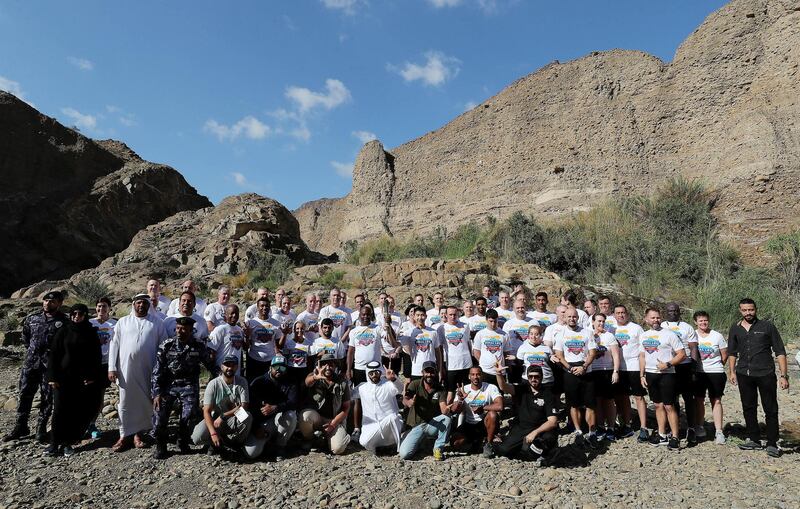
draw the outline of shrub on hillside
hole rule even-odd
[[[96,277],[84,277],[76,283],[72,285],[78,302],[84,303],[91,309],[101,297],[108,296],[110,292],[109,288]]]
[[[266,252],[257,256],[250,260],[249,269],[247,276],[250,286],[255,287],[263,287],[274,289],[282,285],[290,278],[294,264],[288,256],[282,253],[276,254]]]

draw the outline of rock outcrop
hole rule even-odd
[[[139,230],[183,210],[193,210],[211,205],[208,199],[202,196],[173,168],[144,161],[122,143],[110,140],[94,141],[42,114],[10,94],[0,91],[0,173],[4,178],[0,190],[0,214],[3,218],[0,234],[4,242],[4,256],[0,257],[0,295],[9,293],[14,289],[38,280],[62,278],[98,263],[106,257],[124,248]]]
[[[680,175],[705,180],[718,196],[714,212],[722,224],[722,236],[752,253],[773,234],[800,224],[800,49],[800,8],[794,0],[736,0],[714,13],[680,46],[671,64],[641,52],[617,50],[593,53],[572,62],[551,64],[523,78],[440,129],[386,152],[377,140],[364,145],[353,172],[353,191],[342,199],[309,202],[294,212],[301,224],[301,234],[311,248],[327,253],[339,251],[344,243],[388,232],[395,235],[425,234],[441,224],[452,225],[493,215],[501,218],[519,210],[551,218],[587,209],[605,198],[623,198],[633,193],[649,193],[668,177]]]
[[[108,288],[112,295],[120,299],[128,299],[134,292],[143,291],[147,278],[156,277],[166,282],[168,287],[176,288],[187,277],[212,286],[227,276],[245,273],[267,253],[287,256],[294,264],[301,265],[328,262],[332,260],[308,249],[300,237],[298,222],[288,209],[275,200],[250,193],[228,197],[217,206],[178,213],[156,224],[148,226],[135,235],[126,249],[102,261],[97,267],[79,272],[66,280],[41,282],[19,290],[11,297],[19,299],[35,298],[51,288],[58,287],[68,288],[83,280],[97,280]]]

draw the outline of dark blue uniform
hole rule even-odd
[[[179,444],[187,446],[193,424],[199,413],[199,376],[203,364],[215,377],[218,369],[209,350],[204,343],[192,337],[185,344],[176,337],[165,340],[159,347],[152,379],[152,395],[161,397],[159,410],[155,412],[154,419],[155,435],[158,440],[165,442],[168,422],[171,409],[176,401],[180,401],[182,409],[179,424]]]
[[[20,395],[17,411],[17,426],[27,430],[27,424],[33,401],[37,388],[41,391],[41,399],[37,427],[37,438],[42,438],[46,430],[48,420],[52,412],[52,392],[45,375],[47,368],[50,346],[53,337],[60,328],[69,325],[69,318],[61,312],[55,312],[51,317],[42,311],[28,316],[24,319],[22,339],[27,349],[19,382]]]

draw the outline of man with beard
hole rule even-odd
[[[309,399],[306,408],[302,411],[299,424],[300,430],[305,441],[304,447],[310,449],[315,431],[321,431],[327,441],[331,454],[340,455],[344,453],[350,440],[345,427],[351,404],[351,397],[348,381],[336,371],[336,357],[332,354],[325,354],[320,357],[317,368],[306,377],[305,384],[307,388]]]
[[[69,458],[74,452],[71,445],[81,439],[94,412],[95,404],[93,387],[103,376],[101,369],[101,354],[97,331],[88,321],[88,308],[82,304],[76,304],[70,313],[71,322],[59,330],[54,337],[49,354],[47,377],[50,385],[53,389],[54,408],[53,413],[52,440],[45,454],[51,456],[63,455]]]
[[[22,337],[26,352],[19,381],[19,401],[16,414],[16,424],[12,431],[4,437],[3,441],[17,440],[30,434],[28,420],[35,394],[38,388],[41,398],[36,435],[37,442],[45,443],[47,439],[47,425],[52,409],[52,391],[45,377],[49,353],[49,347],[53,337],[58,330],[69,323],[68,317],[59,311],[64,298],[60,291],[50,291],[43,296],[42,311],[29,315],[24,319]]]
[[[414,456],[424,440],[434,438],[433,457],[435,461],[440,461],[444,458],[442,450],[447,441],[451,420],[451,414],[457,406],[457,402],[447,405],[445,389],[438,380],[438,367],[434,361],[426,361],[422,367],[422,378],[411,382],[407,387],[403,399],[404,406],[409,409],[408,416],[406,420],[407,425],[412,428],[400,445],[399,452],[401,459],[408,460]]]
[[[253,411],[253,432],[250,438],[245,442],[245,449],[249,457],[256,458],[261,455],[266,444],[271,443],[275,444],[274,452],[276,461],[282,461],[286,455],[286,445],[297,427],[297,411],[300,403],[298,385],[289,377],[287,359],[279,354],[272,358],[269,371],[263,375],[253,380],[250,386],[250,398]]]
[[[483,445],[483,456],[491,459],[494,455],[493,444],[496,432],[500,423],[500,414],[504,407],[503,398],[496,386],[482,381],[482,369],[476,366],[469,370],[469,384],[465,386],[460,386],[456,392],[456,404],[454,408],[454,413],[463,412],[465,418],[463,423],[456,428],[451,441],[452,447],[456,450],[479,446],[485,437],[486,441]]]
[[[132,313],[120,319],[115,327],[115,333],[109,349],[108,377],[111,382],[118,385],[120,398],[118,406],[118,412],[120,424],[120,438],[111,448],[116,452],[121,452],[133,446],[140,448],[146,447],[141,434],[152,427],[151,378],[156,359],[157,348],[166,337],[163,321],[149,313],[150,297],[146,294],[138,294],[133,298]]]
[[[519,455],[536,460],[536,466],[544,466],[558,445],[558,413],[553,396],[548,390],[542,390],[541,383],[543,376],[541,367],[532,365],[526,369],[527,383],[513,384],[508,384],[502,372],[503,367],[498,366],[496,378],[498,386],[502,392],[510,394],[514,399],[518,419],[502,442],[494,447],[495,451],[500,456],[513,457]]]
[[[402,392],[402,384],[391,369],[386,371],[386,379],[382,379],[383,372],[380,362],[372,361],[366,367],[368,381],[355,388],[361,405],[362,413],[362,429],[358,442],[367,450],[375,454],[379,447],[399,446],[400,441],[400,433],[403,427],[402,419],[399,414],[397,398]]]
[[[201,366],[205,366],[214,375],[218,369],[212,360],[204,341],[193,335],[193,329],[196,324],[194,317],[181,316],[174,319],[175,332],[159,346],[152,378],[153,408],[155,417],[154,422],[154,433],[156,440],[155,459],[165,459],[167,455],[167,427],[170,413],[175,402],[180,402],[181,410],[179,425],[178,445],[181,453],[188,453],[190,436],[199,404],[199,379]],[[187,292],[181,297],[181,310],[186,311],[193,309],[191,299],[182,298],[191,293]]]

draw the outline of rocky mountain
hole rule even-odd
[[[167,282],[167,289],[176,289],[184,279],[191,278],[211,286],[218,284],[226,277],[246,272],[267,253],[287,256],[294,264],[303,265],[336,261],[308,249],[300,237],[298,223],[290,211],[275,200],[249,193],[226,198],[218,206],[180,212],[156,224],[148,226],[135,235],[128,246],[116,254],[103,260],[98,266],[73,275],[67,280],[41,282],[18,290],[12,297],[20,299],[33,298],[52,288],[69,288],[82,280],[99,281],[109,289],[114,297],[127,301],[133,293],[144,290],[147,279],[155,277]]]
[[[4,242],[4,256],[0,257],[0,295],[40,279],[58,279],[95,265],[105,258],[125,248],[138,231],[178,212],[210,206],[209,200],[196,192],[177,171],[170,167],[144,161],[122,143],[110,140],[94,141],[42,114],[13,95],[0,91],[0,173],[4,177],[0,190],[0,215],[4,220],[0,226],[0,235]]]
[[[722,236],[752,253],[775,232],[798,226],[800,218],[800,6],[796,0],[734,0],[710,16],[679,48],[670,64],[642,52],[618,50],[594,53],[567,63],[555,62],[513,83],[503,91],[439,129],[388,151],[376,140],[365,145],[356,160],[352,191],[342,199],[310,201],[295,211],[303,237],[310,247],[326,253],[340,250],[344,242],[383,235],[427,234],[439,225],[450,226],[491,215],[503,218],[518,210],[549,218],[587,209],[605,198],[623,199],[632,193],[649,193],[667,178],[679,175],[702,179],[719,195],[714,210],[722,225]]]

